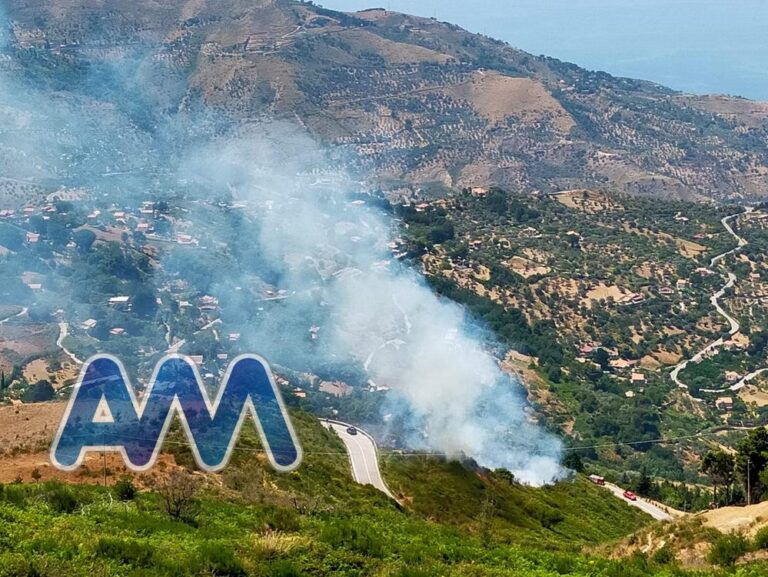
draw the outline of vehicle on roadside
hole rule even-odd
[[[352,426],[351,426],[347,428],[346,431],[349,435],[357,435],[358,431],[356,427]]]
[[[597,475],[594,474],[589,476],[589,480],[592,482],[597,485],[603,486],[605,485],[605,481],[604,477]]]
[[[623,494],[624,498],[625,498],[630,501],[637,501],[637,497],[632,491],[626,490]]]

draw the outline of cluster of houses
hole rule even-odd
[[[58,211],[53,203],[47,203],[40,207],[32,206],[28,206],[23,208],[19,213],[14,209],[4,209],[0,210],[0,219],[12,219],[17,218],[24,219],[40,213],[45,218],[50,218],[50,214]]]
[[[604,350],[610,358],[609,365],[619,378],[623,378],[629,382],[633,389],[625,392],[626,398],[633,398],[637,395],[635,391],[642,393],[647,382],[647,378],[645,374],[636,368],[638,361],[632,361],[620,358],[618,350],[590,343],[579,344],[578,350],[581,356],[576,358],[577,362],[584,363],[592,362],[587,358],[599,349]]]
[[[129,233],[133,232],[145,234],[146,239],[166,242],[170,241],[182,245],[199,245],[199,240],[192,235],[184,232],[177,233],[170,239],[156,234],[155,227],[156,210],[154,201],[146,200],[141,203],[139,208],[132,211],[121,207],[114,206],[104,211],[95,208],[86,215],[86,223],[94,228],[110,229],[118,233]],[[56,212],[56,208],[51,202],[40,207],[28,206],[22,209],[19,213],[12,209],[0,209],[0,219],[26,219],[37,214],[42,214],[45,220],[50,219],[50,213]],[[26,242],[31,245],[39,243],[41,239],[40,234],[32,232],[26,232]],[[75,248],[73,242],[70,248]]]

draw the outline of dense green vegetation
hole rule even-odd
[[[754,282],[756,267],[730,256],[725,265],[710,270],[710,257],[734,247],[735,240],[723,227],[720,219],[740,209],[681,202],[660,203],[647,199],[593,191],[577,191],[558,196],[533,196],[492,188],[464,192],[445,201],[396,208],[406,225],[405,239],[411,258],[421,260],[431,285],[441,294],[465,305],[473,317],[489,327],[505,346],[532,357],[530,368],[536,376],[527,379],[532,398],[551,426],[559,426],[574,438],[573,447],[588,446],[578,454],[606,474],[629,473],[629,482],[645,475],[698,483],[699,467],[684,454],[705,453],[707,445],[697,439],[659,446],[658,439],[694,435],[722,425],[722,413],[715,408],[716,394],[699,393],[701,389],[724,389],[726,370],[742,373],[763,365],[765,339],[760,327],[768,319],[762,306],[733,305],[750,343],[744,351],[736,346],[698,364],[691,364],[680,374],[693,396],[703,396],[707,402],[694,408],[667,375],[670,367],[721,336],[725,326],[709,302],[710,296],[725,283],[725,270],[734,270],[741,283]],[[657,491],[669,504],[707,506],[707,494],[690,494],[673,484]],[[729,423],[754,425],[764,421],[765,408],[749,407],[736,396]],[[758,248],[764,245],[764,232],[754,224],[733,219],[732,224],[749,237],[748,253],[759,259]],[[634,372],[642,374],[640,383],[631,381]]]
[[[158,479],[144,481],[153,489],[135,492],[133,480],[121,479],[109,488],[53,483],[4,485],[0,490],[0,576],[94,575],[351,575],[533,575],[542,577],[559,575],[620,577],[669,574],[674,561],[637,556],[615,561],[582,553],[583,548],[620,539],[648,523],[644,515],[582,478],[541,489],[520,486],[504,471],[492,472],[453,462],[396,455],[386,459],[385,474],[405,505],[398,506],[373,489],[354,484],[350,479],[347,460],[339,440],[305,413],[295,413],[295,421],[307,455],[302,468],[286,476],[266,470],[254,433],[244,435],[231,465],[219,479],[204,484],[199,478],[179,516],[168,507],[168,480],[179,474],[195,480],[199,476],[163,469]],[[173,435],[168,442],[182,463],[189,455]]]

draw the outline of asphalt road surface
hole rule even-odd
[[[324,426],[336,432],[345,445],[349,456],[354,480],[359,484],[372,485],[394,500],[394,497],[389,490],[380,473],[376,445],[372,438],[366,433],[358,429],[357,434],[353,435],[346,432],[350,425],[342,423],[323,421]]]
[[[638,496],[636,501],[631,501],[623,497],[624,489],[610,483],[606,483],[605,487],[617,497],[621,499],[631,506],[638,508],[652,517],[657,520],[664,521],[668,521],[673,520],[674,517],[669,513],[660,507]]]
[[[377,449],[374,441],[368,434],[358,429],[357,435],[351,435],[346,431],[351,425],[338,422],[331,422],[323,420],[322,423],[325,427],[335,431],[344,443],[349,456],[354,480],[358,483],[372,485],[393,499],[395,498],[386,485],[379,470]],[[669,521],[683,513],[657,505],[642,498],[638,497],[636,501],[630,501],[623,497],[624,489],[606,482],[605,488],[615,496],[631,506],[638,508],[656,520]]]
[[[740,331],[741,327],[737,320],[727,313],[721,306],[719,301],[729,289],[733,287],[737,281],[737,276],[728,270],[728,283],[711,297],[710,301],[720,315],[724,317],[729,323],[729,335],[733,336]],[[671,371],[671,379],[681,388],[688,389],[687,385],[680,380],[679,375],[691,362],[698,363],[703,359],[704,355],[715,349],[719,349],[724,343],[723,337],[709,344],[693,357],[682,361]],[[739,213],[723,218],[721,222],[729,234],[737,240],[737,247],[714,257],[711,259],[710,266],[714,267],[729,255],[734,254],[748,245],[748,241],[736,233],[730,225],[730,221],[745,213]],[[747,207],[746,213],[753,212],[754,207]],[[714,390],[702,389],[702,392],[721,392]]]

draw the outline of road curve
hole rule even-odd
[[[376,445],[372,437],[364,431],[357,429],[357,434],[353,435],[347,432],[351,425],[335,421],[322,420],[323,426],[332,430],[340,437],[346,448],[350,461],[354,482],[365,485],[372,485],[392,499],[396,500],[381,476]]]
[[[83,364],[83,361],[66,348],[63,344],[64,339],[68,336],[68,324],[64,322],[59,322],[59,335],[56,342],[57,347],[61,350],[77,364]]]
[[[28,312],[28,308],[27,307],[23,307],[21,311],[18,313],[10,316],[2,320],[0,320],[0,325],[4,324],[13,319],[16,318],[20,317],[24,315]]]
[[[732,336],[739,332],[741,327],[737,320],[724,310],[719,301],[724,296],[726,292],[734,286],[737,280],[737,276],[728,270],[728,282],[709,299],[711,303],[718,313],[729,322],[729,335]],[[728,216],[720,221],[729,234],[735,238],[738,244],[735,248],[713,257],[710,262],[710,267],[714,267],[726,257],[737,252],[747,245],[748,241],[736,233],[729,222],[743,214],[754,211],[754,207],[747,207],[744,212]],[[724,344],[724,338],[721,337],[708,345],[692,357],[681,362],[674,367],[670,375],[674,383],[680,388],[687,389],[687,385],[680,380],[679,375],[691,362],[697,363],[703,359],[704,355]]]
[[[350,434],[346,431],[351,425],[335,421],[321,420],[323,426],[335,432],[343,441],[349,456],[353,477],[357,483],[365,485],[372,485],[384,493],[393,500],[397,500],[393,495],[382,478],[379,467],[377,450],[375,442],[371,436],[358,428],[355,436]],[[645,499],[638,497],[636,501],[629,501],[623,497],[624,490],[614,484],[606,483],[605,487],[615,496],[628,504],[641,510],[656,520],[663,521],[669,521],[684,514],[684,513],[658,505]]]
[[[743,388],[752,380],[758,376],[764,373],[768,372],[768,368],[762,368],[752,372],[748,374],[744,377],[738,382],[729,388],[732,391],[738,391]]]
[[[630,501],[623,496],[624,490],[617,486],[606,482],[605,486],[611,493],[629,505],[638,508],[656,520],[663,521],[672,521],[675,517],[663,508],[651,502],[640,497],[635,501]],[[678,517],[684,514],[680,512],[676,512]]]

